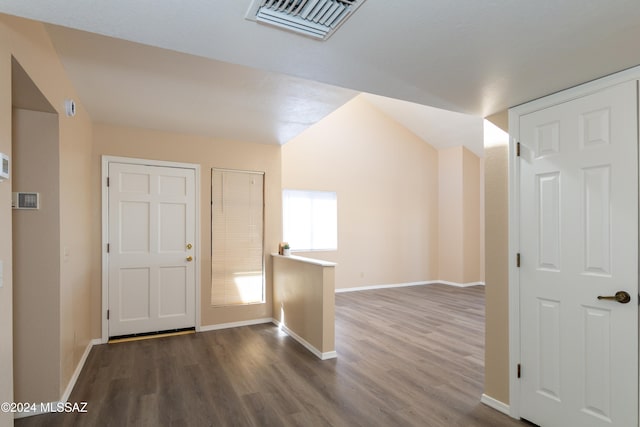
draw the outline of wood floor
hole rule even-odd
[[[479,287],[461,289],[442,285],[431,285],[336,294],[336,360],[321,361],[272,325],[262,325],[134,342],[97,346],[92,349],[69,402],[88,402],[86,414],[49,414],[16,420],[15,426],[383,426],[526,426],[478,402],[483,391],[484,289]]]

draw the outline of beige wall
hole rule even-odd
[[[480,179],[480,220],[479,224],[480,230],[480,240],[479,244],[480,248],[480,278],[481,282],[485,283],[485,261],[486,263],[485,245],[486,241],[485,224],[485,161],[483,156],[479,161]]]
[[[504,131],[508,133],[508,110],[501,111],[485,118]]]
[[[473,153],[466,148],[462,148],[462,165],[463,203],[462,208],[463,230],[463,253],[464,271],[462,283],[473,283],[482,281],[481,272],[481,252],[483,252],[483,248],[481,248],[481,232],[480,232],[482,216],[480,210],[481,204],[480,163],[480,159]]]
[[[3,285],[0,289],[0,402],[13,402],[13,324],[12,281],[12,224],[11,195],[11,181],[0,182],[0,261],[3,265]],[[12,156],[11,143],[12,114],[11,95],[11,50],[5,37],[6,29],[0,24],[0,152]],[[0,412],[0,426],[10,426],[13,422],[13,414]]]
[[[274,296],[273,317],[316,349],[320,353],[335,352],[335,267],[318,265],[300,260],[294,257],[273,256]]]
[[[100,242],[101,207],[100,203],[101,185],[101,159],[104,155],[199,164],[201,169],[200,252],[201,282],[201,317],[203,326],[245,321],[272,317],[272,281],[270,257],[267,257],[267,270],[266,303],[231,307],[211,307],[211,215],[210,211],[211,167],[265,172],[265,245],[267,253],[277,251],[281,235],[281,165],[280,146],[221,140],[197,136],[99,124],[94,124],[94,147],[92,165],[93,177],[91,181],[94,196],[93,225],[94,241]],[[95,280],[91,308],[94,336],[101,336],[101,280]],[[93,258],[97,270],[100,265],[100,253]]]
[[[486,320],[485,367],[485,394],[505,403],[509,403],[509,388],[508,327],[509,323],[508,312],[508,180],[508,147],[504,146],[485,147],[485,196],[486,200],[485,209],[485,226],[487,239],[485,248],[486,264],[485,270]]]
[[[282,147],[282,188],[336,191],[338,200],[338,251],[296,254],[336,262],[336,288],[342,288],[414,282],[436,279],[438,274],[438,155],[435,149],[369,104],[359,96],[351,101]]]
[[[439,214],[439,280],[463,284],[482,282],[482,274],[481,263],[482,258],[481,235],[481,223],[482,217],[480,211],[481,202],[480,159],[473,153],[462,146],[438,150],[439,190],[438,206]]]
[[[509,351],[508,328],[509,322],[508,289],[508,148],[505,142],[505,145],[485,146],[484,170],[485,174],[485,268],[486,324],[485,351],[485,394],[504,403],[509,403]],[[507,132],[507,111],[487,118]]]
[[[0,151],[11,154],[11,118],[12,100],[11,63],[12,55],[18,61],[50,104],[58,112],[60,180],[60,218],[60,231],[59,240],[61,244],[74,243],[66,266],[60,259],[60,313],[68,313],[69,320],[60,319],[60,359],[62,363],[58,370],[60,392],[65,388],[72,374],[70,367],[77,365],[91,337],[86,325],[90,323],[87,312],[80,308],[88,306],[89,302],[86,298],[90,285],[91,264],[81,262],[83,256],[90,253],[93,249],[87,236],[91,236],[88,203],[62,206],[79,198],[89,199],[88,188],[84,184],[88,179],[88,155],[91,149],[91,122],[81,104],[77,102],[78,112],[74,119],[64,117],[64,99],[77,98],[42,24],[0,14],[0,101]],[[13,401],[13,389],[12,302],[12,260],[11,240],[12,216],[10,204],[12,182],[0,183],[0,254],[0,258],[4,263],[4,286],[0,292],[0,401]],[[0,414],[0,425],[9,424],[10,414]],[[33,323],[45,325],[46,319],[34,318]],[[71,170],[63,170],[73,162],[75,167]],[[15,355],[15,357],[28,359],[31,355]],[[65,216],[73,209],[72,217]]]
[[[439,261],[439,274],[437,278],[441,280],[458,283],[464,283],[464,260],[463,193],[464,189],[462,147],[454,147],[438,150],[439,190],[438,206],[439,214],[439,241],[438,245]]]
[[[45,402],[59,400],[60,394],[60,206],[58,120],[57,114],[13,109],[12,190],[26,192],[38,192],[40,196],[40,208],[36,210],[13,210],[14,351],[17,356],[14,361],[14,399],[21,402]]]
[[[92,231],[98,226],[91,219],[93,189],[91,185],[92,124],[81,105],[80,110],[73,119],[68,117],[63,112],[59,112],[60,140],[60,263],[60,276],[61,350],[62,375],[61,392],[65,388],[86,348],[89,340],[100,337],[91,332],[91,317],[90,306],[92,291],[100,276],[100,268],[92,263],[93,253],[98,252],[99,244],[93,238]],[[63,100],[57,103],[62,108]]]

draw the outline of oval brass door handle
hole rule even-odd
[[[191,256],[189,256],[185,259],[189,262],[191,262],[193,259],[193,257]]]
[[[625,304],[630,302],[631,298],[630,294],[625,291],[619,291],[613,296],[598,296],[597,299],[600,300],[614,300],[620,303]]]

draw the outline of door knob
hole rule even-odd
[[[189,262],[191,262],[193,259],[193,257],[191,256],[189,256],[185,259]]]
[[[625,291],[619,291],[613,296],[598,296],[597,299],[600,300],[614,300],[620,303],[625,304],[630,302],[631,298],[630,294]]]

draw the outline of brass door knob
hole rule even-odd
[[[193,257],[191,256],[189,256],[185,259],[189,262],[191,262],[193,259]]]
[[[630,303],[631,299],[631,298],[630,294],[625,291],[619,291],[613,296],[598,296],[597,299],[600,300],[614,300],[622,304]]]

